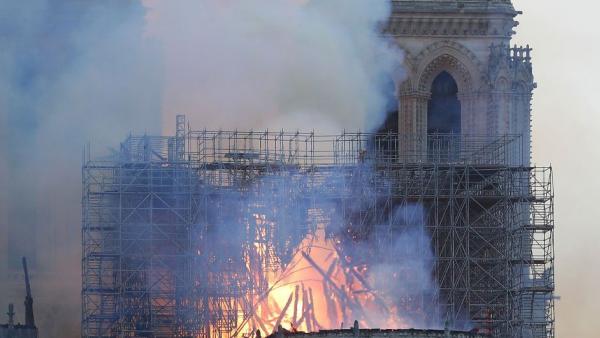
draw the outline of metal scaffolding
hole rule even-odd
[[[447,322],[458,328],[474,328],[499,336],[526,337],[554,337],[553,197],[551,168],[528,167],[520,136],[485,137],[464,135],[438,135],[416,136],[391,134],[345,133],[338,135],[318,135],[311,133],[212,131],[186,130],[184,117],[178,117],[176,137],[131,136],[122,143],[119,154],[107,159],[86,159],[83,166],[82,283],[82,337],[230,337],[240,333],[241,326],[252,317],[256,304],[249,300],[268,294],[270,288],[263,274],[289,264],[304,238],[323,224],[329,236],[334,236],[345,255],[357,257],[348,264],[361,265],[361,255],[382,255],[379,251],[355,253],[352,246],[368,239],[384,249],[394,237],[390,235],[411,228],[411,215],[397,216],[398,210],[410,214],[418,204],[420,216],[416,218],[430,239],[434,258],[432,272],[439,291],[419,297],[398,300],[407,316],[424,316],[424,323]],[[223,236],[219,224],[231,224],[236,231]]]

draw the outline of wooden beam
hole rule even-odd
[[[309,287],[308,289],[309,293],[309,299],[312,306],[311,307],[311,315],[313,322],[313,326],[315,330],[319,330],[321,327],[318,322],[314,311],[315,309],[315,305],[313,297],[312,288]]]
[[[294,306],[293,313],[292,322],[295,327],[297,327],[297,312],[299,297],[299,285],[296,285],[295,289]]]
[[[281,322],[291,303],[294,295],[294,293],[292,292],[289,297],[278,318],[274,327],[277,328],[278,328],[281,323]]]
[[[334,282],[326,273],[311,257],[304,252],[302,252],[303,257],[323,276],[323,278],[329,282],[329,284],[338,295],[341,299],[342,297],[350,307],[353,312],[358,312],[358,314],[352,314],[357,315],[361,315],[367,322],[368,319],[362,307],[355,299],[351,298],[338,286]]]

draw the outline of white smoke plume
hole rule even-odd
[[[75,337],[79,335],[80,295],[81,150],[88,141],[97,149],[117,145],[129,131],[157,133],[171,129],[175,113],[185,113],[194,126],[201,128],[288,128],[338,132],[342,128],[372,130],[385,118],[387,98],[393,95],[393,88],[386,87],[391,78],[401,78],[401,53],[379,36],[378,27],[389,15],[389,1],[346,0],[296,1],[292,0],[234,1],[198,0],[175,1],[65,0],[31,0],[26,2],[4,1],[0,3],[0,190],[1,213],[0,270],[0,308],[15,302],[17,313],[23,314],[19,259],[27,255],[31,263],[35,313],[41,337]]]
[[[338,0],[315,1],[271,0],[249,1],[209,1],[178,0],[174,1],[148,1],[150,18],[147,33],[162,42],[165,58],[165,95],[164,99],[165,125],[171,126],[175,114],[185,112],[193,125],[211,128],[278,128],[338,132],[344,128],[354,130],[371,130],[379,126],[385,117],[388,98],[393,95],[393,88],[385,87],[391,78],[402,76],[400,68],[402,54],[380,35],[379,25],[389,17],[390,1]]]
[[[81,314],[81,170],[83,146],[91,141],[97,148],[115,146],[131,130],[160,133],[161,78],[162,72],[158,51],[150,41],[143,38],[144,8],[136,1],[85,1],[30,0],[26,1],[0,1],[0,203],[0,309],[4,310],[9,303],[15,303],[16,321],[24,322],[23,302],[25,291],[20,262],[21,256],[28,256],[36,322],[40,330],[40,337],[80,337],[79,329]],[[7,322],[3,315],[0,322]]]
[[[358,319],[361,327],[372,328],[443,328],[443,317],[437,305],[439,290],[433,274],[435,259],[427,227],[426,210],[420,203],[401,204],[384,211],[384,205],[389,202],[389,191],[374,167],[367,163],[358,167],[350,177],[334,170],[323,176],[292,170],[283,175],[266,173],[239,190],[214,186],[208,183],[197,190],[199,200],[207,198],[208,204],[200,203],[198,235],[194,244],[198,247],[199,261],[197,275],[207,278],[199,283],[207,293],[220,295],[231,293],[231,285],[224,284],[221,276],[235,271],[236,278],[242,281],[267,279],[274,290],[269,296],[281,309],[294,285],[313,288],[316,303],[312,303],[322,329],[334,329]],[[273,252],[278,257],[277,276],[270,275],[262,266],[262,256],[253,249],[266,243],[255,239],[267,236],[269,249],[263,249],[258,252]],[[282,317],[287,325],[297,321],[288,308]],[[213,318],[222,318],[218,311],[231,309],[214,307]],[[244,284],[241,293],[250,299],[252,294]],[[265,315],[261,310],[263,320],[280,313],[276,312]],[[337,302],[343,302],[338,311],[334,300],[337,296]],[[344,277],[343,270],[350,274],[352,278]],[[328,277],[324,277],[323,271],[328,271]],[[254,224],[253,218],[262,220]]]

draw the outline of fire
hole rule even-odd
[[[362,327],[406,328],[408,324],[403,320],[395,304],[372,288],[368,273],[369,266],[356,266],[351,263],[351,259],[342,255],[339,249],[339,242],[334,238],[330,238],[326,235],[325,226],[320,224],[314,233],[308,235],[302,240],[289,264],[271,271],[262,272],[267,282],[267,290],[261,294],[249,295],[248,303],[252,304],[250,315],[240,312],[238,319],[239,326],[230,336],[248,336],[257,330],[267,334],[274,332],[279,325],[287,330],[312,332],[324,329],[334,329],[344,327],[350,327],[356,318]],[[258,255],[263,254],[268,250],[265,243],[257,242],[254,247]],[[258,228],[266,222],[265,216],[255,215]]]

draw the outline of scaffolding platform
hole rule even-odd
[[[82,277],[82,337],[241,337],[240,328],[255,310],[247,296],[268,293],[268,281],[255,271],[271,271],[289,263],[304,238],[323,224],[329,235],[338,238],[342,252],[365,237],[384,242],[390,240],[379,234],[402,230],[407,225],[397,221],[393,214],[405,206],[419,205],[435,258],[432,271],[440,291],[416,301],[407,298],[405,312],[416,311],[429,322],[447,321],[460,328],[476,327],[498,336],[525,337],[554,337],[554,308],[553,195],[551,167],[531,167],[520,136],[432,135],[422,136],[358,133],[334,135],[294,132],[195,131],[185,128],[185,119],[179,116],[176,136],[129,136],[121,145],[119,153],[107,158],[85,158],[83,166]],[[215,224],[234,224],[238,233],[227,243],[215,234]],[[415,311],[413,301],[430,304]],[[258,254],[250,249],[260,244],[266,248]],[[257,222],[256,215],[261,215],[266,221]]]

